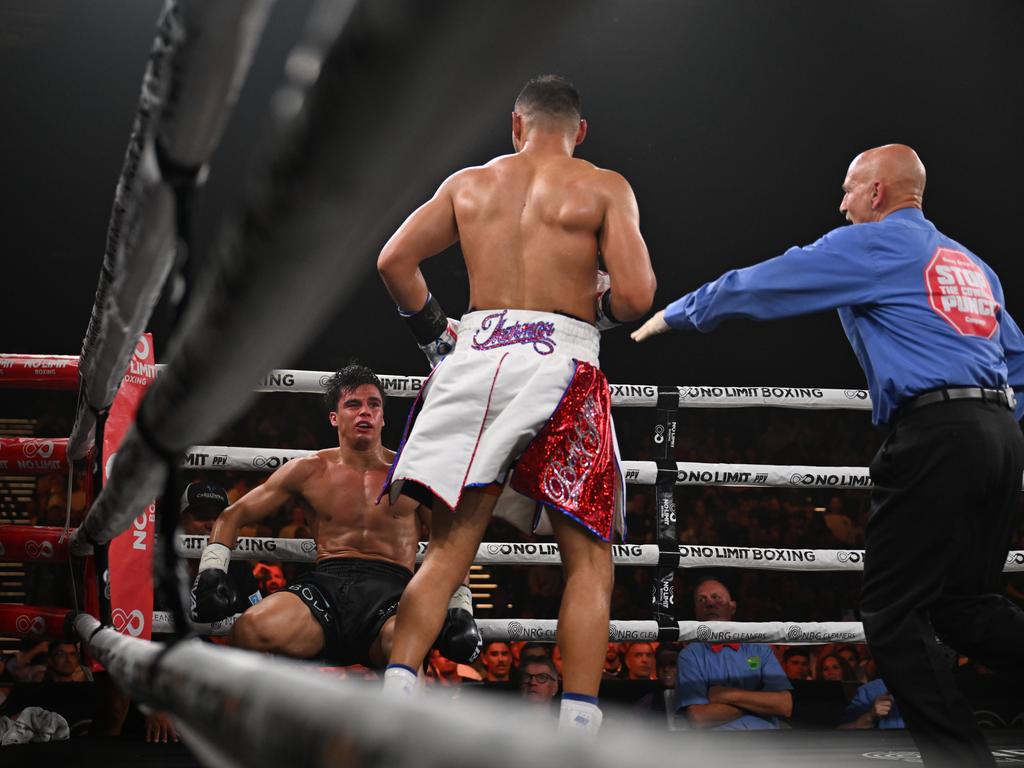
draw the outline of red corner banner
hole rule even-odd
[[[0,387],[11,387],[31,389],[56,389],[73,390],[78,388],[78,356],[43,355],[0,354]]]
[[[66,455],[67,455],[68,438],[0,438],[0,473],[11,475],[43,475],[58,472],[66,472],[68,467]]]
[[[150,639],[152,630],[153,596],[152,564],[155,527],[155,504],[151,503],[134,518],[131,527],[112,540],[108,548],[109,577],[106,582],[110,600],[112,625],[116,631],[143,639]],[[108,415],[105,427],[101,457],[103,484],[107,482],[112,460],[129,429],[134,422],[136,413],[146,391],[156,377],[151,334],[144,334],[138,341],[126,373]],[[87,609],[94,613],[98,606],[87,604]],[[96,585],[96,579],[87,579],[89,586]]]

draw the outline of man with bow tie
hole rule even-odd
[[[678,655],[675,711],[684,715],[692,728],[734,730],[778,729],[778,717],[789,717],[792,712],[792,687],[769,645],[761,643],[729,642],[692,642]],[[694,593],[694,609],[697,622],[727,622],[732,620],[736,610],[736,604],[725,585],[713,578],[704,578],[696,587]]]

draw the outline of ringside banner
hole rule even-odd
[[[152,562],[155,531],[155,504],[151,501],[134,519],[131,526],[109,543],[109,575],[105,583],[109,591],[112,625],[116,631],[138,638],[150,639],[152,631],[153,597]],[[118,449],[132,424],[144,394],[156,377],[151,335],[143,334],[137,343],[130,363],[106,421],[101,457],[103,470],[102,477],[105,485]],[[87,603],[88,610],[98,616],[98,595],[92,594],[92,604]],[[87,579],[87,586],[94,591],[96,579]]]

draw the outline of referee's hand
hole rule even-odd
[[[665,332],[670,330],[670,326],[664,321],[664,310],[660,310],[650,318],[639,328],[630,334],[631,338],[637,342],[642,342],[648,338]]]

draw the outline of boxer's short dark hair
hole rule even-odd
[[[575,86],[567,79],[559,75],[549,74],[535,77],[528,81],[519,94],[514,105],[515,111],[519,113],[533,113],[540,112],[555,119],[578,122],[581,116],[581,98]]]
[[[383,386],[379,378],[369,367],[356,363],[350,363],[333,374],[324,386],[324,403],[329,413],[337,410],[337,405],[342,393],[351,391],[363,385],[369,384],[375,386],[380,393],[383,402],[386,398]]]

